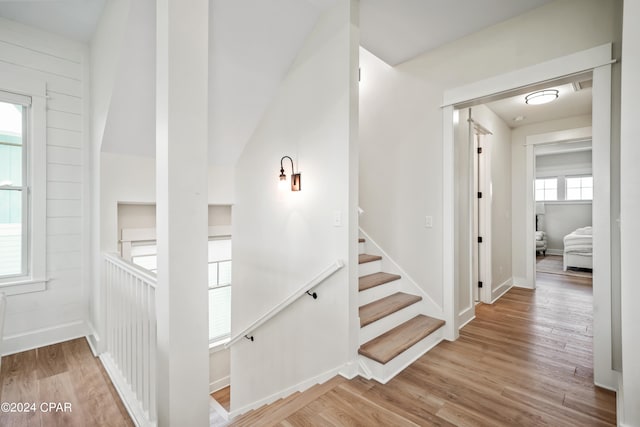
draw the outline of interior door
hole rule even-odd
[[[472,245],[473,249],[472,262],[472,285],[474,301],[478,302],[480,299],[479,284],[482,280],[480,257],[480,244],[479,239],[480,235],[480,204],[482,199],[478,197],[480,190],[480,153],[480,136],[474,132],[471,126],[470,138],[471,138],[470,144],[473,149],[473,170],[472,174],[473,180],[473,236]]]

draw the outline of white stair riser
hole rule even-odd
[[[393,281],[362,291],[360,291],[358,297],[359,307],[401,291],[401,279],[398,280]]]
[[[359,344],[361,345],[377,337],[403,323],[422,313],[422,307],[420,303],[415,303],[368,325],[360,329],[359,340]]]
[[[380,260],[376,261],[370,262],[359,264],[358,269],[359,273],[358,276],[360,277],[382,271],[381,268],[382,265]]]
[[[387,383],[391,379],[443,340],[443,327],[435,331],[384,365],[361,355],[358,356],[360,365],[364,365],[366,369],[361,369],[361,375],[368,379],[374,379],[383,384]]]
[[[358,247],[359,254],[363,254],[366,253],[365,250],[365,242],[359,242]]]

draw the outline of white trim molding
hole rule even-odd
[[[595,383],[610,388],[616,387],[612,365],[611,301],[610,216],[610,178],[609,171],[611,123],[611,64],[615,62],[612,58],[612,43],[595,47],[448,90],[443,93],[443,245],[443,279],[444,309],[447,322],[454,320],[456,285],[454,281],[455,255],[452,243],[456,228],[454,218],[455,206],[454,179],[455,167],[453,154],[454,142],[454,126],[457,120],[456,109],[500,98],[526,88],[589,73],[593,75],[593,140],[594,178],[594,217],[594,372]],[[527,257],[527,275],[525,284],[520,282],[521,278],[517,278],[516,286],[533,288],[535,284],[530,281],[535,277],[533,245],[526,250],[532,254]],[[528,228],[526,242],[533,242],[533,209],[526,211]],[[527,187],[526,197],[533,201],[533,185]],[[533,177],[533,165],[528,162],[526,166],[528,175]],[[447,330],[447,339],[456,337],[458,333]],[[528,155],[533,155],[533,145],[526,145]]]
[[[27,259],[29,263],[27,274],[21,277],[1,279],[0,283],[12,285],[6,291],[7,295],[32,292],[45,290],[47,261],[46,257],[47,221],[46,215],[47,207],[46,193],[47,189],[47,116],[46,81],[0,70],[0,89],[6,91],[30,97],[32,102],[29,108],[27,123],[28,129],[25,147],[27,152],[29,201],[28,216],[28,252]],[[21,292],[16,287],[25,287]]]
[[[83,320],[77,321],[42,329],[5,336],[2,341],[2,355],[4,356],[49,345],[58,343],[86,336],[90,332],[87,324]]]
[[[513,278],[509,278],[504,282],[494,289],[492,289],[491,297],[492,296],[491,304],[495,303],[500,298],[514,286],[513,283],[514,283]]]
[[[443,95],[443,106],[457,105],[478,99],[509,93],[513,90],[591,70],[597,67],[614,63],[612,59],[612,44],[608,43],[561,57],[492,77],[469,84],[448,90]]]

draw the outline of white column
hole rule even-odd
[[[622,59],[621,144],[621,261],[622,369],[623,384],[619,396],[623,404],[623,413],[618,415],[619,425],[632,426],[640,426],[640,349],[640,340],[638,340],[638,326],[640,322],[640,311],[637,306],[640,299],[640,287],[638,283],[638,248],[637,243],[640,236],[640,172],[638,165],[640,161],[640,146],[637,139],[640,134],[640,122],[637,115],[640,110],[640,82],[638,78],[640,71],[640,27],[636,24],[640,18],[640,2],[626,0],[624,4]]]
[[[158,426],[209,426],[208,365],[207,231],[207,178],[208,8],[209,0],[157,0],[156,148],[156,177],[158,266],[156,300],[158,322],[157,389]]]

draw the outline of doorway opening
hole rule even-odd
[[[445,331],[446,339],[454,340],[459,334],[458,329],[469,319],[473,318],[473,305],[466,311],[461,302],[472,301],[471,274],[471,242],[469,227],[472,215],[471,188],[468,183],[470,171],[460,167],[469,163],[460,161],[466,158],[456,136],[461,122],[460,110],[512,96],[523,95],[554,85],[569,83],[585,76],[592,76],[593,86],[592,140],[594,164],[593,247],[598,256],[594,261],[593,293],[594,297],[593,336],[594,383],[614,390],[617,386],[616,375],[612,368],[611,268],[611,178],[610,171],[611,109],[611,45],[604,45],[491,78],[445,92],[443,112],[444,125],[443,142],[445,175],[443,182],[445,230],[443,272],[445,283],[445,311],[448,327]],[[511,227],[514,234],[522,234],[521,238],[513,238],[512,259],[525,263],[513,271],[513,283],[525,288],[535,289],[535,231],[534,186],[526,186],[527,179],[520,176],[513,183],[513,206],[518,205],[518,199],[530,200],[531,205],[520,219],[513,219]],[[511,167],[515,170],[525,171],[525,176],[534,176],[534,161],[527,160],[533,157],[533,143],[540,139],[540,135],[531,135],[519,144],[511,144],[518,152],[518,164]]]
[[[593,178],[591,140],[566,142],[534,146],[535,176],[535,244],[536,280],[539,273],[544,273],[588,278],[592,278],[593,260],[592,223]]]

